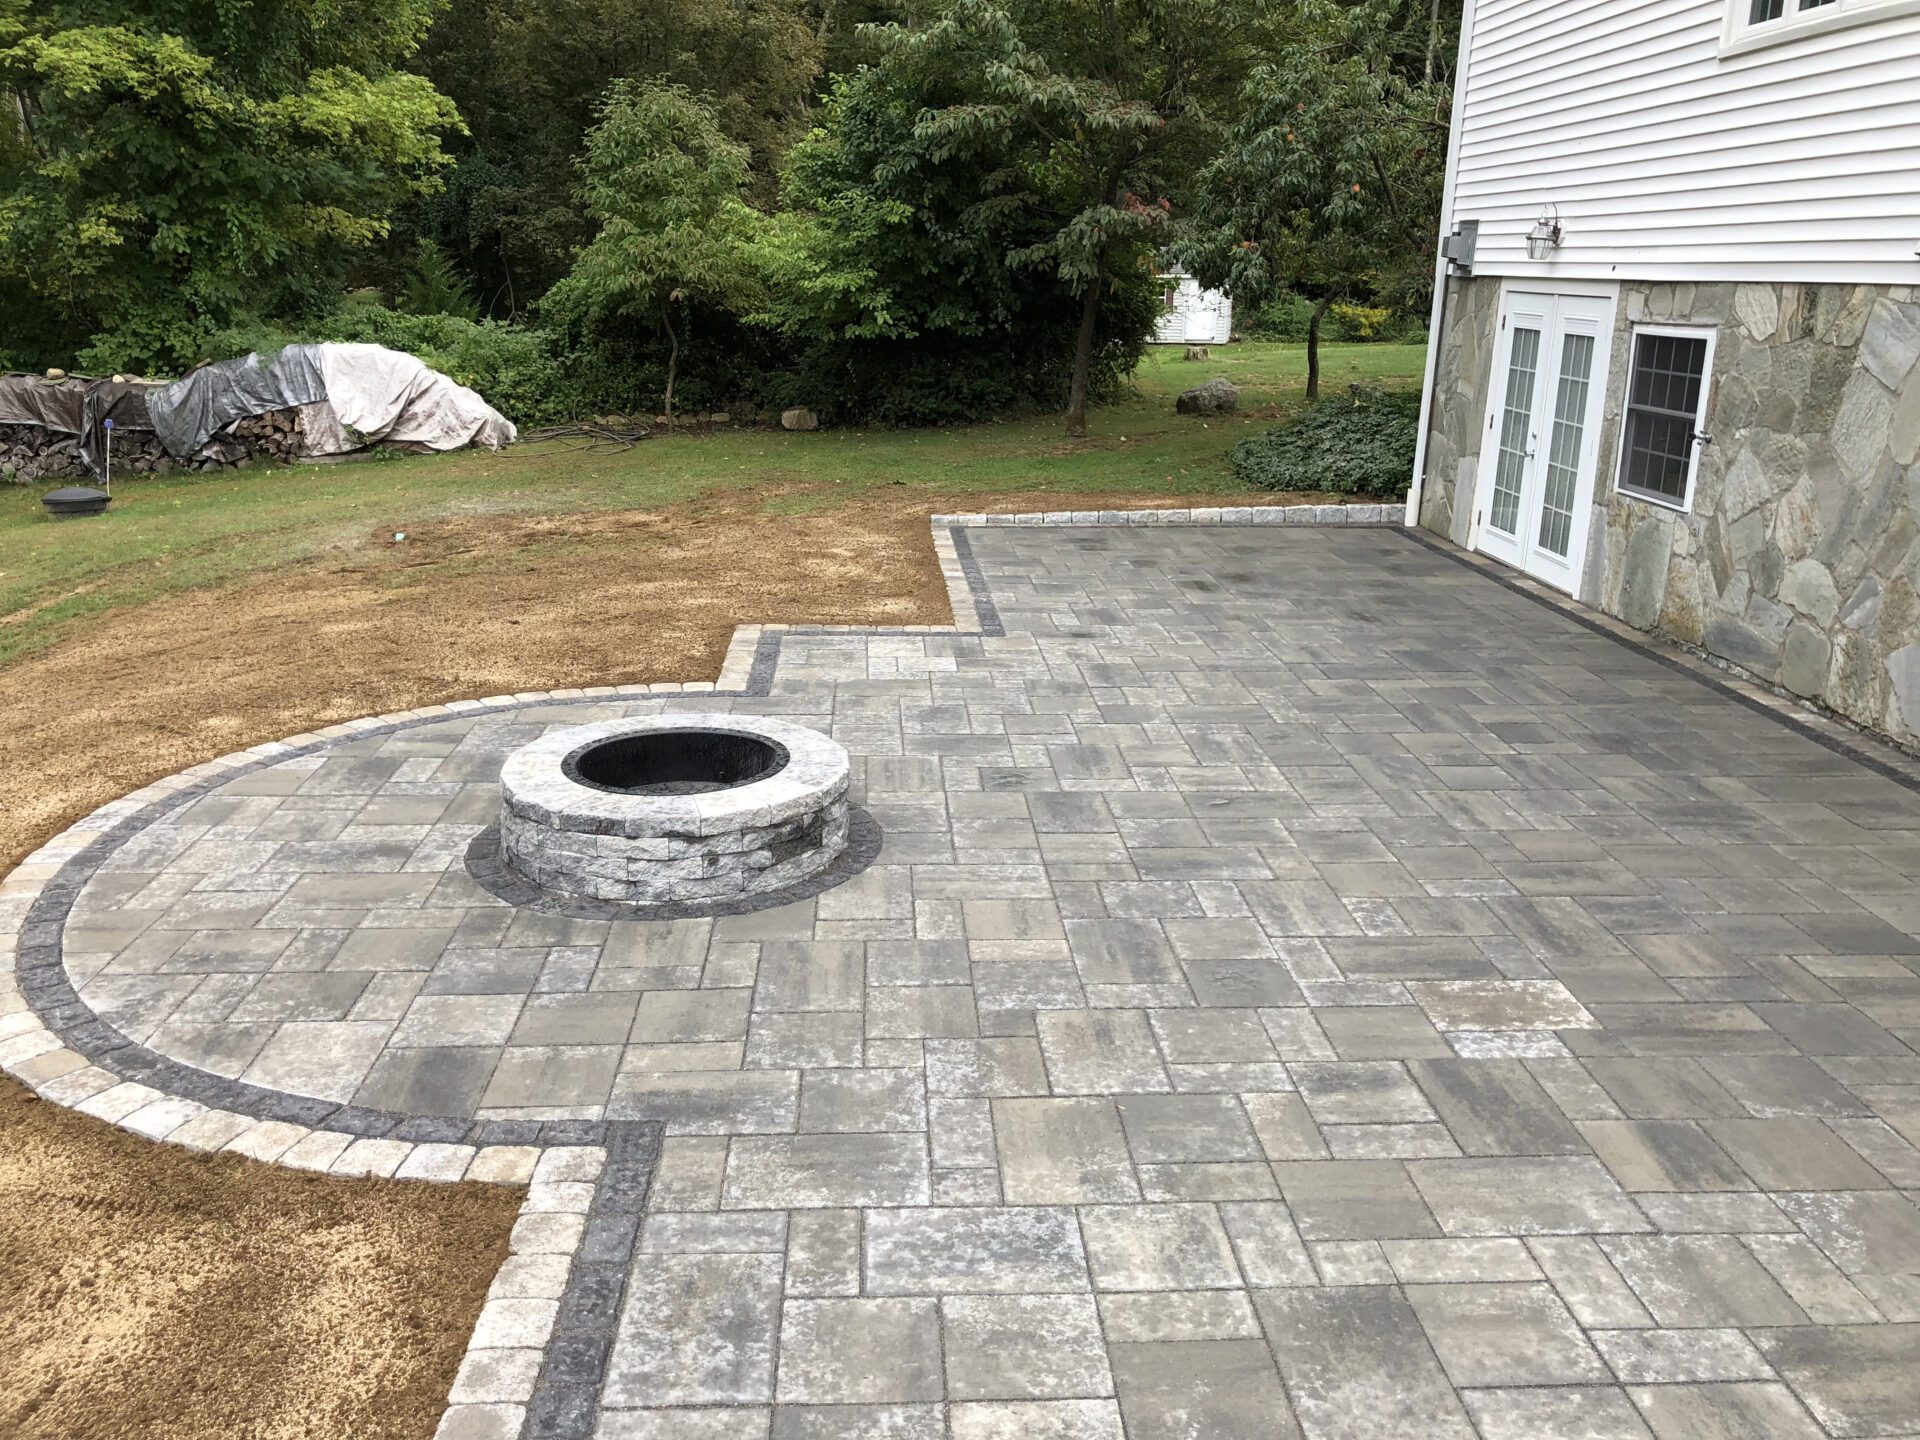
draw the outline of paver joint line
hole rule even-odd
[[[442,1435],[1102,1437],[1415,1435],[1693,1434],[1898,1435],[1920,1411],[1920,906],[1920,802],[1904,761],[1823,726],[1364,514],[1280,518],[1202,511],[1138,520],[1079,515],[935,520],[935,550],[955,598],[953,627],[743,627],[714,687],[586,687],[410,711],[246,751],[102,808],[0,885],[16,966],[0,983],[0,1063],[51,1098],[152,1136],[324,1171],[527,1184],[513,1244],[452,1395]],[[854,756],[856,792],[887,847],[839,884],[775,908],[718,916],[561,913],[504,901],[473,874],[503,754],[579,720],[722,707],[825,729]]]

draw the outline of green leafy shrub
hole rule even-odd
[[[1237,478],[1260,489],[1404,498],[1409,488],[1418,434],[1419,392],[1359,390],[1348,396],[1322,400],[1296,420],[1238,443],[1231,454],[1231,466]]]
[[[344,315],[339,331],[326,338],[377,344],[411,353],[457,382],[474,390],[518,425],[537,425],[569,419],[576,413],[567,371],[542,332],[493,321],[472,321],[448,314],[408,315],[390,311],[366,309]]]
[[[1420,339],[1424,331],[1425,316],[1367,306],[1336,303],[1322,321],[1323,341],[1404,343]],[[1315,301],[1302,295],[1286,294],[1244,314],[1239,327],[1249,338],[1285,343],[1306,343]]]
[[[765,378],[765,397],[770,407],[807,406],[829,424],[934,425],[975,422],[988,417],[1061,410],[1067,405],[1074,355],[1074,297],[1057,285],[1048,304],[1036,294],[994,328],[977,333],[933,332],[882,338],[830,337],[801,344],[779,369]],[[1126,392],[1160,302],[1150,275],[1121,277],[1102,304],[1090,366],[1088,392],[1092,404],[1110,403]]]
[[[577,287],[561,286],[543,302],[539,318],[553,350],[562,357],[577,415],[616,413],[643,416],[660,414],[671,347],[653,316],[591,305]],[[679,322],[679,351],[675,389],[675,413],[722,410],[736,413],[764,405],[768,375],[784,361],[786,349],[780,338],[744,322],[721,307],[696,303],[685,306]]]

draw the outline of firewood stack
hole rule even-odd
[[[0,478],[13,483],[31,484],[40,481],[84,476],[86,472],[79,455],[79,441],[77,436],[30,425],[0,425]],[[157,445],[157,436],[149,438]]]
[[[237,420],[218,432],[187,463],[187,468],[194,470],[235,467],[262,460],[291,464],[300,454],[302,433],[300,411],[296,408],[287,408]]]
[[[154,432],[124,428],[114,431],[112,460],[114,475],[154,474],[178,468],[196,471],[238,467],[259,461],[291,463],[300,455],[302,436],[300,410],[288,408],[238,420],[220,431],[182,465],[167,454]],[[93,480],[80,455],[79,436],[31,425],[0,425],[0,481],[30,485],[61,480]]]

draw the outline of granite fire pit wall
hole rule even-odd
[[[1581,600],[1642,629],[1677,639],[1912,748],[1920,747],[1920,288],[1909,286],[1769,283],[1659,284],[1621,281]],[[1714,441],[1702,451],[1692,507],[1683,513],[1617,492],[1614,482],[1632,326],[1642,323],[1709,327],[1717,332],[1706,430]],[[1486,276],[1450,281],[1419,524],[1467,544],[1492,379],[1501,280]]]
[[[570,727],[550,734],[509,755],[501,776],[500,838],[504,861],[524,879],[556,895],[648,905],[725,904],[788,889],[828,869],[847,846],[849,763],[845,749],[824,734],[788,722],[723,714],[672,714]],[[756,778],[690,793],[639,793],[590,783],[592,755],[607,753],[610,744],[645,736],[682,737],[687,731],[758,740],[779,754],[775,767]]]

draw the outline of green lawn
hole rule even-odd
[[[370,537],[452,516],[655,507],[710,492],[775,482],[768,506],[797,513],[881,486],[997,498],[1037,491],[1221,494],[1237,489],[1226,467],[1226,453],[1241,433],[1299,405],[1304,384],[1303,346],[1242,344],[1216,348],[1209,363],[1186,363],[1181,347],[1157,347],[1142,366],[1131,398],[1096,412],[1089,441],[1066,442],[1057,416],[924,430],[837,430],[801,435],[753,430],[652,439],[625,451],[590,452],[559,443],[374,462],[129,481],[118,487],[113,509],[100,519],[56,523],[42,515],[36,490],[0,486],[0,663],[45,646],[77,618],[363,545]],[[1355,380],[1395,385],[1418,383],[1425,355],[1422,345],[1323,345],[1323,386],[1333,395]],[[1173,414],[1173,395],[1217,375],[1242,387],[1242,415],[1206,423]]]

